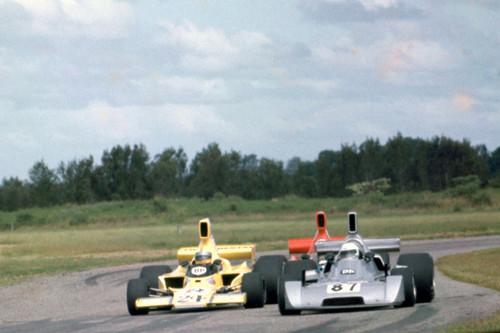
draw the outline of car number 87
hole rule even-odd
[[[339,283],[337,284],[329,284],[327,287],[327,293],[340,293],[355,292],[359,292],[361,284],[359,283],[348,284],[346,283]]]

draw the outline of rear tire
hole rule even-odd
[[[145,315],[149,313],[149,309],[137,309],[135,305],[136,299],[142,297],[149,297],[149,291],[148,282],[143,279],[134,279],[128,281],[127,288],[127,303],[128,311],[130,315]]]
[[[278,280],[278,302],[279,310],[281,315],[299,315],[301,312],[301,310],[291,309],[286,309],[286,303],[285,282],[288,281],[296,281],[296,279],[289,275],[282,275]]]
[[[434,290],[434,266],[432,257],[427,253],[412,253],[408,254],[401,254],[398,260],[398,265],[407,266],[411,268],[413,272],[415,280],[415,284],[417,292],[417,303],[430,302],[433,300],[435,291]]]
[[[168,273],[169,273],[173,270],[167,265],[150,265],[148,266],[144,266],[141,270],[140,275],[140,279],[145,279],[148,283],[151,288],[159,288],[158,277],[161,275]]]
[[[283,275],[287,275],[294,280],[302,280],[302,277],[303,271],[308,270],[317,270],[318,268],[317,264],[313,261],[308,259],[303,259],[305,260],[290,261],[285,264],[283,271]]]
[[[282,274],[283,266],[287,261],[286,257],[282,255],[270,255],[266,256],[263,256],[258,259],[254,267],[254,272],[261,272],[265,281],[266,289],[266,304],[277,304],[277,289],[278,279]]]
[[[414,281],[414,277],[413,273],[411,269],[407,267],[402,267],[400,268],[396,268],[391,271],[391,275],[399,275],[403,277],[403,283],[405,299],[401,305],[403,307],[413,307],[416,302],[416,289]]]
[[[241,289],[242,292],[246,293],[247,299],[246,303],[244,305],[245,308],[252,308],[263,307],[265,302],[266,296],[266,291],[265,282],[263,277],[261,273],[257,272],[251,272],[243,275]]]

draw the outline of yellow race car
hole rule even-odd
[[[237,259],[250,259],[253,264],[256,253],[256,244],[228,245],[216,246],[211,230],[210,222],[208,218],[199,221],[199,232],[200,242],[198,247],[184,247],[179,249],[177,254],[179,265],[173,272],[170,267],[165,265],[146,266],[141,271],[140,278],[128,281],[127,288],[127,302],[128,310],[131,315],[143,315],[152,310],[190,309],[214,307],[224,305],[242,305],[246,308],[263,307],[266,300],[266,287],[262,273],[254,271],[248,266],[246,260],[238,265],[232,265],[230,260]]]

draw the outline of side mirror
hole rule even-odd
[[[189,265],[189,262],[186,260],[181,260],[179,264],[180,266],[185,267]]]
[[[373,260],[375,256],[375,253],[371,252],[367,252],[364,254],[364,258],[367,260]]]
[[[214,264],[218,266],[220,266],[222,263],[221,259],[216,259],[213,261],[213,265]]]
[[[335,258],[334,254],[330,252],[331,253],[327,253],[324,258],[326,260],[329,262],[333,262],[334,258]]]
[[[317,270],[306,270],[303,272],[304,276],[303,279],[304,283],[313,283],[318,281],[319,279],[319,274]]]

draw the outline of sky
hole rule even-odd
[[[93,156],[98,165],[104,151],[119,145],[144,144],[151,158],[169,148],[183,148],[190,161],[213,141],[225,152],[233,151],[286,162],[294,157],[313,162],[323,150],[340,150],[343,144],[361,144],[367,139],[378,139],[384,144],[399,133],[406,137],[429,139],[444,136],[458,141],[467,140],[473,145],[485,145],[490,153],[500,146],[500,1],[492,0],[299,0],[182,1],[56,0],[0,0],[0,179],[16,177],[27,181],[32,165],[41,160],[54,171],[60,164]]]

